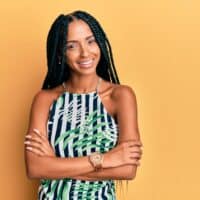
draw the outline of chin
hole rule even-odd
[[[96,74],[96,68],[91,68],[86,70],[80,69],[73,70],[74,74],[85,75],[89,75]]]

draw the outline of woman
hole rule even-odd
[[[132,89],[128,86],[120,85],[113,61],[111,47],[106,35],[100,25],[94,17],[87,13],[82,11],[76,11],[70,14],[58,16],[52,25],[47,38],[47,48],[48,72],[44,81],[42,89],[34,97],[31,109],[29,125],[26,137],[25,146],[25,155],[27,175],[30,178],[38,178],[42,180],[38,190],[38,199],[89,200],[116,199],[115,193],[114,180],[130,180],[134,178],[136,174],[136,169],[141,158],[141,144],[137,122],[137,112],[136,97]]]

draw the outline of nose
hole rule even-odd
[[[83,57],[87,57],[89,54],[89,50],[87,46],[83,44],[82,46],[81,44],[80,52],[80,56]]]

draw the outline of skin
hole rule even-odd
[[[114,84],[104,80],[102,80],[99,90],[99,94],[103,104],[110,115],[117,121],[119,128],[119,137],[117,146],[110,151],[104,154],[103,168],[101,171],[95,172],[87,157],[69,158],[62,158],[56,157],[53,149],[48,140],[47,135],[46,125],[48,118],[49,109],[53,101],[57,99],[63,92],[63,88],[61,85],[49,90],[40,90],[34,97],[32,102],[28,129],[25,138],[25,157],[27,176],[30,178],[49,178],[56,179],[69,177],[81,180],[102,180],[106,179],[125,180],[132,180],[136,175],[137,168],[140,164],[139,160],[141,159],[142,153],[142,145],[139,132],[137,120],[137,107],[136,96],[133,90],[128,86]],[[96,67],[99,61],[101,54],[100,50],[88,25],[83,20],[76,20],[69,24],[68,31],[66,55],[71,74],[70,79],[65,83],[69,92],[82,93],[93,91],[96,87],[97,81],[99,77],[96,73]],[[84,64],[85,61],[92,61],[91,64]]]

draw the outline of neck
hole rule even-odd
[[[68,90],[72,92],[81,93],[85,93],[93,91],[96,89],[99,77],[96,73],[95,75],[91,75],[85,76],[87,75],[81,76],[71,76],[67,82],[66,81],[66,86],[67,90]]]

